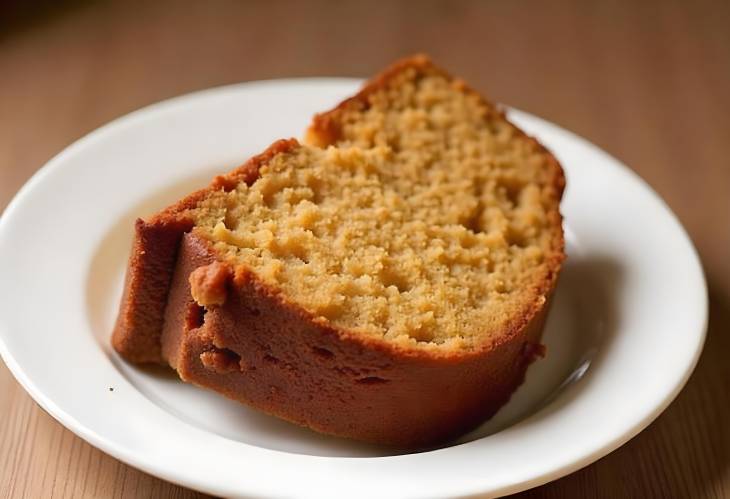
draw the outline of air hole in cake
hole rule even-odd
[[[225,374],[242,370],[241,369],[241,357],[236,353],[230,349],[224,348],[211,347],[211,349],[200,354],[200,359],[203,365],[208,369],[220,374]]]
[[[483,232],[482,219],[484,208],[483,204],[480,200],[477,205],[467,220],[462,224],[465,228],[475,233]],[[463,247],[467,249],[473,247],[477,242],[477,240],[472,238],[461,242]]]
[[[433,319],[432,315],[426,317],[425,322],[415,325],[408,333],[410,337],[420,342],[431,342],[434,338],[434,332],[430,325]]]
[[[407,277],[403,275],[391,267],[384,267],[380,273],[380,279],[384,287],[395,286],[400,293],[404,293],[410,290],[412,286],[409,282]]]
[[[510,227],[507,231],[505,237],[508,244],[520,248],[525,248],[530,245],[529,239],[524,233],[520,231]]]
[[[324,199],[324,192],[323,194],[324,183],[322,179],[316,175],[312,174],[305,179],[306,184],[312,193],[311,202],[315,205],[319,205]]]
[[[238,218],[233,210],[227,209],[223,221],[225,228],[231,231],[235,231],[238,226]]]
[[[312,347],[312,350],[315,355],[324,359],[331,359],[334,357],[334,353],[327,349],[322,347],[320,347],[314,346],[316,347]]]
[[[265,354],[263,358],[264,361],[271,364],[276,365],[280,363],[280,359],[276,357],[269,354]]]
[[[277,195],[284,186],[285,178],[279,177],[277,178],[260,178],[251,186],[259,188],[260,199],[264,206],[271,208],[275,207],[276,203],[275,203]]]
[[[522,191],[525,186],[523,182],[517,179],[508,177],[501,179],[501,183],[505,190],[506,197],[510,204],[515,207],[520,205],[520,199]]]
[[[189,330],[196,329],[204,325],[204,318],[206,313],[206,309],[196,303],[192,303],[187,307],[186,320],[186,329]]]
[[[389,380],[375,376],[369,376],[367,377],[361,378],[356,380],[357,384],[371,385],[384,384],[389,382]]]

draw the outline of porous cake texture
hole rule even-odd
[[[302,144],[294,139],[279,141],[262,154],[148,220],[139,220],[119,318],[112,344],[128,361],[169,363],[182,378],[291,421],[327,433],[388,444],[412,446],[425,445],[458,435],[494,413],[522,381],[527,365],[541,352],[540,333],[564,254],[559,202],[565,183],[560,165],[544,147],[511,124],[499,109],[420,55],[396,63],[335,109],[315,117]]]

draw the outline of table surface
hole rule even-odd
[[[299,76],[367,76],[400,56],[423,50],[491,98],[529,111],[577,132],[627,163],[659,192],[689,231],[702,258],[710,289],[710,324],[706,346],[695,373],[675,402],[647,429],[617,451],[576,473],[523,494],[544,497],[730,497],[730,238],[730,3],[690,2],[436,2],[402,3],[316,2],[308,4],[264,1],[247,3],[221,0],[214,2],[43,2],[0,12],[0,210],[40,166],[69,143],[111,119],[161,99],[212,86],[250,80]],[[160,480],[118,462],[79,439],[38,408],[0,362],[0,497],[196,497],[197,493]]]

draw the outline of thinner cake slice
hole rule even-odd
[[[131,362],[158,362],[172,365],[183,379],[316,431],[362,440],[401,446],[427,445],[456,436],[496,413],[522,381],[528,364],[543,351],[539,339],[564,253],[559,203],[565,181],[558,162],[545,148],[507,121],[499,109],[419,55],[399,62],[365,85],[360,93],[313,120],[304,145],[293,139],[275,142],[266,152],[146,221],[138,220],[122,304],[113,337],[114,349]]]

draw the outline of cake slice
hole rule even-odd
[[[274,415],[324,433],[398,446],[426,446],[459,435],[497,412],[523,380],[527,365],[543,352],[539,339],[564,253],[559,203],[565,181],[559,164],[547,150],[507,121],[499,109],[419,55],[399,62],[365,85],[361,92],[329,112],[315,116],[304,145],[293,139],[278,141],[260,155],[146,221],[138,220],[120,313],[113,336],[113,346],[127,361],[169,363],[183,380],[210,389]]]

